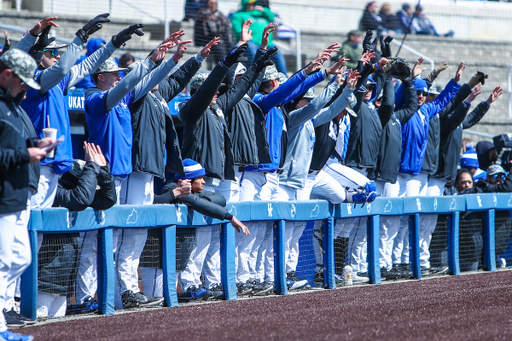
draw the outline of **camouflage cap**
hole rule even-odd
[[[437,87],[433,82],[431,86],[429,89],[429,95],[436,95],[436,96],[440,94],[440,93],[437,89]]]
[[[189,84],[190,89],[198,89],[204,82],[208,77],[209,75],[209,73],[198,73],[192,78]]]
[[[95,74],[108,73],[113,72],[124,71],[127,69],[125,68],[120,68],[117,64],[113,58],[109,58],[104,62],[102,63],[94,73]]]
[[[75,159],[72,166],[71,170],[69,171],[71,175],[76,176],[74,177],[79,178],[82,176],[83,172],[86,162],[83,160],[79,159]]]
[[[288,78],[284,73],[280,72],[278,73],[279,77],[279,81],[281,85],[282,84],[285,83],[288,79]]]
[[[504,170],[500,165],[494,164],[490,166],[489,166],[487,170],[487,175],[492,176],[496,174],[506,174]]]
[[[67,44],[62,43],[58,43],[55,41],[53,41],[43,49],[58,49],[63,48],[67,46]]]
[[[271,81],[277,79],[279,79],[279,74],[275,66],[274,65],[270,65],[265,68],[264,74],[262,82],[266,82]]]
[[[30,87],[38,90],[42,87],[34,80],[34,74],[37,66],[35,60],[29,55],[25,52],[21,50],[15,48],[9,50],[0,57],[0,59],[6,66],[8,68]]]
[[[311,99],[315,98],[315,95],[314,90],[315,89],[311,88],[310,89],[309,88],[303,97],[305,99]]]
[[[141,64],[144,62],[141,60],[137,60],[133,62],[129,65],[128,66],[126,70],[126,74],[130,73],[132,71]]]
[[[350,115],[354,117],[357,117],[357,115],[354,110],[353,110],[357,103],[357,100],[354,94],[351,94],[350,98],[349,96],[349,103],[346,108],[345,108]]]

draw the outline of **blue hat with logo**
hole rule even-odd
[[[479,164],[477,154],[474,149],[470,146],[462,156],[461,159],[460,165],[464,168],[479,168]]]
[[[427,93],[428,95],[429,91],[429,87],[426,82],[425,80],[419,78],[415,78],[413,82],[416,87],[417,91],[423,91]]]
[[[175,177],[178,180],[192,179],[200,177],[205,176],[205,169],[197,162],[191,159],[186,159],[184,160],[183,161],[183,168],[185,173],[184,177],[183,175],[176,174]]]

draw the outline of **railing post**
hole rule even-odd
[[[220,255],[221,257],[221,278],[224,295],[225,300],[237,300],[236,282],[235,280],[236,270],[235,259],[236,255],[235,250],[235,234],[234,229],[231,224],[222,224],[221,235]]]
[[[32,262],[24,272],[21,277],[21,297],[20,308],[21,314],[34,320],[37,318],[37,304],[38,282],[38,261],[37,238],[37,231],[28,229],[28,231],[31,248],[31,252]],[[37,215],[32,214],[29,222],[29,226],[33,221]],[[41,219],[40,211],[37,218]]]
[[[335,271],[334,250],[334,219],[331,217],[323,222],[323,238],[322,245],[324,253],[323,254],[323,268],[324,288],[334,289],[336,288],[336,284],[334,276]]]
[[[484,253],[483,257],[484,269],[492,272],[496,271],[496,266],[495,243],[495,209],[491,209],[488,211],[484,212],[483,241],[483,253]]]
[[[421,279],[420,254],[419,244],[420,224],[419,220],[421,216],[416,212],[409,221],[410,241],[410,255],[411,269],[413,273],[413,277],[418,278],[416,279]]]
[[[380,235],[379,231],[380,229],[380,216],[375,215],[373,216],[369,216],[367,222],[367,243],[368,265],[368,273],[371,283],[376,284],[381,284],[380,263],[379,245]]]
[[[459,226],[460,212],[453,212],[451,216],[448,217],[447,228],[448,226],[448,253],[449,273],[456,276],[460,275],[459,250]]]
[[[178,302],[176,284],[176,225],[170,225],[172,226],[162,227],[162,238],[163,246],[162,244],[163,254],[163,293],[165,300],[165,305],[169,307],[174,307],[178,306]]]
[[[97,251],[97,277],[98,281],[97,290],[99,311],[103,314],[107,315],[114,314],[115,310],[114,306],[115,280],[115,274],[113,254],[113,228],[100,229],[99,231]]]
[[[288,295],[288,290],[286,282],[286,277],[285,246],[285,226],[286,222],[283,220],[279,220],[273,222],[274,254],[274,265],[275,283],[276,291],[282,295]]]

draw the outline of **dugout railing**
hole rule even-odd
[[[464,212],[483,212],[483,270],[496,271],[494,228],[495,211],[512,211],[512,194],[476,194],[447,197],[379,198],[372,203],[363,206],[350,204],[332,205],[326,201],[320,200],[289,202],[247,202],[228,204],[227,209],[242,221],[271,221],[273,227],[275,282],[276,292],[284,295],[288,294],[285,269],[285,222],[323,220],[323,231],[324,288],[336,288],[334,273],[334,247],[333,228],[335,219],[367,217],[368,272],[371,284],[380,284],[379,247],[379,227],[381,216],[409,215],[410,259],[413,278],[422,279],[419,258],[420,214],[448,214],[448,259],[450,275],[459,275],[459,215]],[[114,314],[114,292],[115,274],[113,254],[113,230],[120,228],[162,228],[162,249],[163,291],[166,306],[173,307],[178,305],[176,285],[176,233],[177,229],[221,224],[221,274],[225,300],[237,299],[235,276],[235,231],[228,222],[206,217],[182,205],[154,205],[150,206],[117,206],[105,211],[86,210],[81,212],[72,212],[62,208],[32,210],[29,225],[29,235],[32,247],[32,263],[22,276],[21,285],[21,313],[35,319],[37,315],[38,271],[37,233],[61,233],[98,231],[97,263],[98,281],[97,295],[100,313]]]

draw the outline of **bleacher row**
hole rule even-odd
[[[335,219],[367,217],[368,272],[371,284],[381,284],[381,277],[379,263],[379,220],[381,216],[411,215],[409,227],[411,268],[414,278],[421,279],[421,271],[419,261],[419,219],[422,214],[448,215],[448,262],[451,275],[460,275],[459,256],[459,216],[465,212],[481,212],[483,216],[483,270],[496,272],[495,237],[495,211],[512,211],[512,194],[477,194],[471,195],[447,197],[378,198],[372,203],[364,206],[349,204],[334,205],[322,200],[287,202],[245,202],[228,204],[227,209],[242,221],[273,221],[275,283],[276,293],[283,295],[288,294],[286,282],[284,244],[285,238],[285,223],[292,221],[322,221],[324,272],[324,288],[335,289],[336,285],[334,274],[335,266],[333,229]],[[73,212],[59,208],[32,211],[28,229],[32,248],[32,263],[22,276],[21,287],[21,314],[35,319],[37,314],[38,270],[37,233],[71,233],[98,230],[98,301],[100,314],[114,314],[114,284],[115,274],[113,254],[113,228],[162,228],[162,259],[164,304],[169,307],[178,306],[176,283],[176,241],[177,229],[221,224],[221,262],[222,284],[225,300],[237,300],[235,277],[235,231],[228,223],[204,216],[182,205],[154,205],[150,206],[116,206],[106,211],[96,211],[90,208],[80,212]]]

